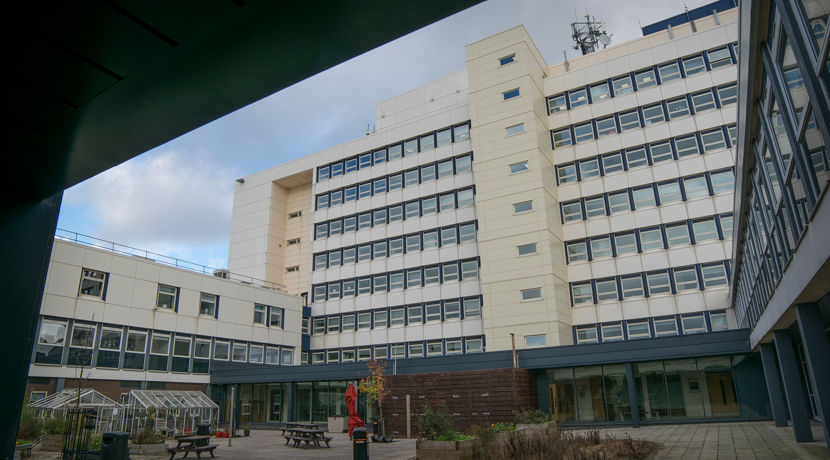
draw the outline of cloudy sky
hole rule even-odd
[[[563,49],[572,58],[579,54],[573,50],[568,26],[575,16],[589,13],[604,21],[614,45],[641,36],[640,27],[683,12],[683,0],[491,0],[403,37],[263,99],[156,148],[65,191],[58,227],[218,268],[226,266],[233,184],[235,179],[362,136],[368,123],[375,123],[376,103],[464,68],[465,45],[523,23],[549,65],[562,61]],[[685,0],[690,9],[709,3],[702,0]]]

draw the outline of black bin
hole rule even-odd
[[[378,436],[380,435],[379,423],[377,418],[372,418],[372,427],[373,435]]]
[[[101,449],[100,460],[129,460],[128,445],[128,433],[122,432],[107,432],[102,434]]]
[[[210,436],[210,423],[201,423],[197,424],[197,428],[196,435],[205,435]],[[207,446],[209,443],[209,439],[206,439],[197,441],[196,445],[201,446]]]
[[[352,434],[353,444],[353,460],[369,460],[368,451],[368,433],[367,428],[359,427],[354,429]]]

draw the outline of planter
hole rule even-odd
[[[546,423],[534,424],[517,424],[516,427],[517,431],[520,430],[526,431],[541,432],[551,432],[557,430],[557,421],[551,421]]]
[[[458,441],[437,441],[420,439],[416,441],[416,460],[472,460],[475,458],[478,445],[478,439],[470,439]]]
[[[329,432],[346,432],[348,427],[348,417],[338,416],[329,416],[327,419]]]
[[[152,455],[156,456],[161,455],[168,455],[167,446],[165,443],[147,444],[135,444],[131,442],[129,444],[129,449],[130,455]]]

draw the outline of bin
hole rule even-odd
[[[353,460],[369,460],[368,451],[368,432],[366,428],[362,427],[354,428],[352,435],[353,443]]]
[[[105,432],[102,435],[100,460],[129,460],[128,447],[128,441],[129,437],[128,433],[122,432]]]
[[[202,436],[200,435],[205,435],[209,436],[211,434],[210,429],[210,423],[201,423],[197,425],[197,430],[196,434]],[[201,446],[208,446],[210,439],[205,439],[197,442],[196,445]]]

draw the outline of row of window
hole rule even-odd
[[[328,164],[317,168],[317,182],[325,180],[375,165],[394,160],[405,156],[432,149],[439,146],[469,139],[469,121],[465,123],[445,128],[418,136],[408,140],[392,144],[339,161]]]
[[[688,290],[700,290],[720,286],[725,286],[729,283],[728,261],[715,262],[717,263],[702,264],[612,277],[579,282],[570,282],[571,306],[609,301],[618,301],[652,296],[662,294],[674,294]]]
[[[724,170],[707,172],[670,180],[579,199],[560,204],[562,223],[578,220],[583,220],[598,216],[609,216],[617,213],[664,205],[675,202],[686,201],[701,197],[734,191],[734,175],[731,168]]]
[[[483,337],[452,338],[384,345],[369,347],[353,347],[338,349],[310,351],[310,364],[329,364],[359,361],[367,361],[371,359],[394,359],[415,358],[427,356],[440,356],[464,354],[479,353],[483,352]],[[304,353],[305,364],[308,364],[307,360],[309,356]]]
[[[667,82],[730,65],[736,62],[728,45],[683,58],[653,66],[649,68],[610,78],[606,80],[570,90],[547,98],[549,115],[558,112],[606,100],[662,84]]]
[[[551,140],[553,149],[602,138],[609,135],[618,134],[633,129],[637,129],[665,122],[686,116],[736,103],[737,99],[737,87],[735,83],[697,92],[639,107],[624,112],[620,112],[575,124],[556,130],[551,130]]]
[[[737,138],[737,128],[735,123],[704,131],[700,131],[647,144],[628,148],[565,164],[558,165],[556,169],[558,185],[585,180],[590,178],[603,176],[620,171],[657,164],[664,161],[674,160],[695,155],[700,155],[729,147],[735,147]]]
[[[617,322],[588,325],[574,326],[574,332],[575,343],[580,344],[642,339],[647,338],[722,331],[728,329],[727,319],[725,311],[713,311],[688,314],[661,317],[647,318]]]
[[[391,272],[383,273],[314,285],[312,302],[322,301],[395,290],[405,289],[470,279],[478,278],[479,259],[469,259],[413,268]]]
[[[311,318],[311,334],[326,334],[385,328],[390,327],[442,322],[448,320],[481,317],[482,300],[480,296],[475,296],[414,304],[396,307],[387,307],[354,313],[344,313]]]
[[[566,263],[572,263],[646,252],[656,249],[666,249],[679,246],[731,238],[733,217],[731,213],[711,217],[664,224],[653,227],[638,228],[630,231],[614,233],[566,242]]]
[[[474,203],[474,186],[459,189],[388,206],[319,223],[315,225],[315,239],[325,238],[376,226],[419,217],[452,209],[470,206]]]
[[[211,359],[215,360],[288,365],[293,364],[293,348],[186,335],[165,331],[151,331],[124,327],[75,322],[71,323],[71,334],[67,336],[70,326],[67,320],[44,318],[41,322],[35,353],[34,363],[47,364],[161,371],[167,372],[208,373]]]
[[[315,254],[313,260],[313,270],[320,270],[370,260],[380,259],[406,253],[412,253],[476,240],[476,221],[464,223],[418,232],[394,238],[390,238],[342,248]]]
[[[394,174],[378,178],[366,182],[316,195],[316,209],[318,210],[403,188],[415,186],[422,183],[470,171],[472,166],[472,154],[468,153],[457,157],[432,163]]]

